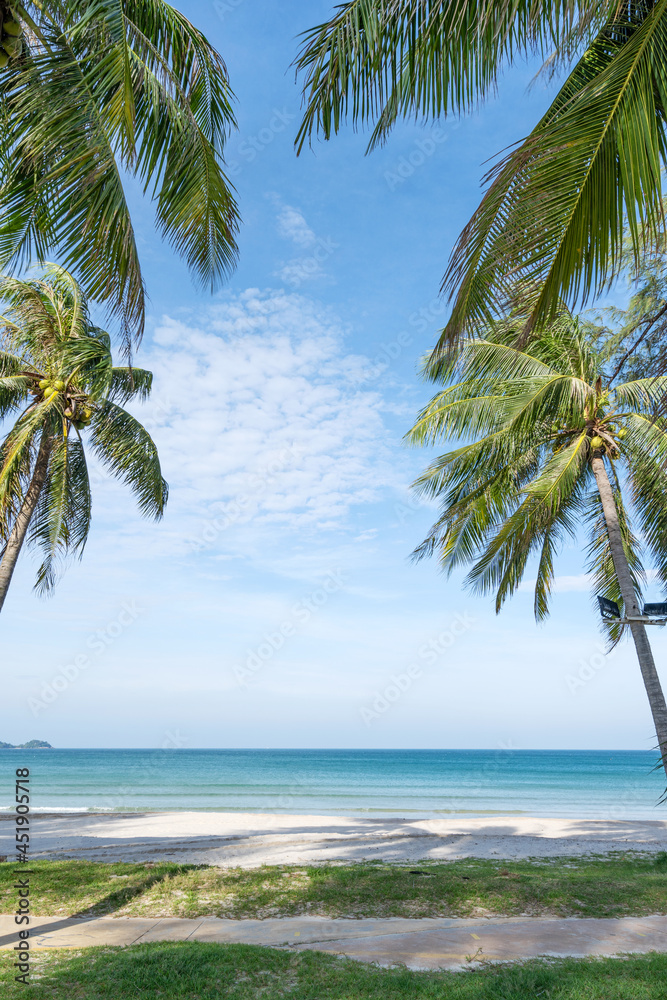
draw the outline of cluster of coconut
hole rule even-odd
[[[0,43],[0,69],[6,67],[11,59],[15,59],[21,54],[22,48],[22,26],[15,18],[13,10],[10,18],[2,22],[2,33]]]
[[[71,421],[74,426],[78,428],[87,426],[91,421],[93,413],[92,409],[82,404],[80,400],[68,395],[66,398],[67,405],[64,411],[64,416]],[[53,381],[45,378],[38,382],[39,389],[43,392],[44,401],[50,401],[55,397],[65,390],[65,382],[59,379]]]
[[[69,419],[76,428],[86,427],[90,424],[92,417],[92,410],[88,407],[81,407],[75,401],[70,401],[70,405],[65,409],[64,413],[65,417]]]
[[[45,400],[49,400],[65,389],[65,383],[61,380],[56,380],[52,382],[48,379],[44,378],[39,381],[38,386],[42,390]]]
[[[590,438],[590,445],[593,450],[605,449],[609,448],[609,442],[607,441],[598,434],[596,434]],[[627,434],[627,430],[624,428],[616,429],[614,425],[609,425],[605,430],[617,440],[623,440]]]

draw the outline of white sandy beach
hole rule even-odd
[[[153,861],[162,860],[228,866],[254,867],[264,864],[288,864],[367,860],[408,861],[470,857],[520,858],[576,855],[623,850],[655,851],[667,850],[667,821],[635,821],[504,817],[457,819],[376,819],[297,815],[202,812],[159,812],[135,814],[35,814],[32,819],[31,858],[79,858],[93,860]],[[12,816],[0,819],[1,853],[11,855],[13,848]]]

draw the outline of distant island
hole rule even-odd
[[[12,745],[12,744],[0,741],[0,749],[50,749],[54,748],[47,742],[42,740],[32,740],[21,745]]]

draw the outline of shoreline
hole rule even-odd
[[[33,813],[31,859],[78,859],[96,861],[166,861],[234,867],[253,867],[282,864],[352,863],[373,860],[407,862],[464,858],[546,858],[627,851],[654,852],[667,851],[667,820],[567,819],[518,816],[432,819],[379,818],[260,813],[204,812],[146,812],[138,813]],[[11,855],[13,846],[13,816],[0,814],[0,854]]]

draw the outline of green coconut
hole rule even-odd
[[[50,383],[48,379],[41,379],[38,384],[40,389],[45,389],[49,387]]]
[[[627,436],[627,429],[623,428],[621,428],[617,433],[617,437],[622,440],[623,439]]]
[[[62,391],[65,387],[65,383],[61,380],[56,380],[54,383],[55,388],[59,391]]]
[[[22,32],[22,28],[21,24],[17,22],[12,20],[4,21],[2,26],[4,30],[8,35],[13,36],[20,36]]]
[[[9,61],[9,57],[5,51],[0,50],[0,69],[4,68],[8,65]]]
[[[17,38],[9,36],[7,38],[3,39],[2,46],[10,58],[14,58],[21,54],[22,44],[21,38]]]
[[[596,435],[591,438],[590,444],[593,449],[598,449],[602,447],[604,443],[603,439],[600,436]]]

